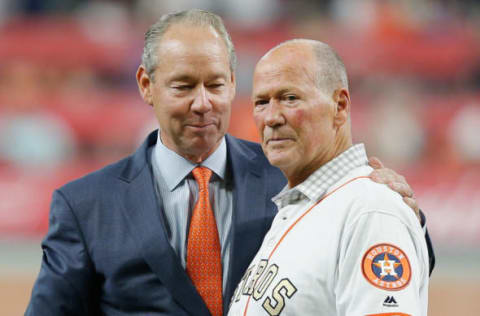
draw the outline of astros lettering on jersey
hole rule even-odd
[[[286,188],[274,199],[279,211],[257,254],[238,285],[230,303],[229,316],[260,315],[324,315],[329,316],[346,315],[399,316],[404,315],[427,316],[428,284],[428,253],[423,231],[416,217],[399,195],[383,185],[371,181],[368,176],[372,169],[368,165],[364,148],[362,144],[354,146],[316,171],[306,181],[291,189]]]

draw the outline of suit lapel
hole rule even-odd
[[[231,298],[236,287],[262,241],[269,224],[273,215],[269,213],[267,209],[265,177],[263,175],[262,164],[257,161],[258,155],[245,146],[243,147],[233,138],[227,135],[228,153],[228,159],[233,178],[233,202],[234,208],[232,222],[232,230],[233,240],[232,244],[229,277],[225,296],[227,299]],[[229,301],[225,301],[225,315],[228,310]]]
[[[127,182],[124,192],[120,193],[119,198],[123,203],[123,212],[145,260],[162,282],[169,290],[175,300],[191,315],[210,315],[209,311],[181,265],[180,261],[170,244],[166,233],[165,224],[161,209],[162,201],[157,201],[151,169],[149,165],[147,156],[148,150],[156,141],[156,132],[154,136],[150,135],[147,141],[135,154],[132,158],[131,167],[127,168],[121,178]]]

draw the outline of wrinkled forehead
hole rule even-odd
[[[201,50],[207,47],[216,49],[217,53],[221,53],[226,57],[228,57],[228,50],[224,42],[216,30],[212,26],[206,25],[198,25],[186,23],[178,23],[170,26],[162,37],[159,38],[158,47],[158,53],[162,54],[162,51],[170,49],[185,50]]]
[[[194,27],[193,25],[172,25],[160,40],[157,50],[158,62],[158,66],[178,67],[182,66],[187,67],[199,67],[203,69],[208,66],[222,67],[225,72],[230,72],[228,51],[226,46],[213,27],[207,26]]]
[[[160,40],[165,39],[175,39],[181,37],[187,37],[193,40],[206,37],[212,37],[217,39],[222,40],[220,36],[213,26],[205,24],[196,23],[184,21],[174,23],[167,28],[164,34],[160,38]]]
[[[283,74],[296,74],[297,72],[304,73],[308,70],[314,71],[316,67],[316,61],[314,57],[314,53],[311,46],[301,43],[287,44],[270,51],[260,59],[255,69],[255,74],[265,75],[270,73]]]
[[[273,55],[265,56],[257,65],[255,69],[253,81],[253,95],[265,93],[268,90],[281,89],[288,86],[292,87],[311,86],[315,86],[316,82],[315,73],[316,66],[315,61],[306,54],[294,55],[296,54],[284,54],[277,56]]]

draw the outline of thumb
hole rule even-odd
[[[382,162],[376,157],[370,157],[369,160],[369,164],[372,168],[377,169],[384,168],[384,166]]]

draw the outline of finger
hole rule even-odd
[[[419,207],[416,201],[416,199],[407,197],[404,197],[403,200],[414,212],[416,216],[419,220],[419,221],[421,220],[420,216]]]
[[[392,190],[398,193],[403,197],[407,197],[412,198],[414,197],[414,193],[410,186],[408,184],[401,182],[389,182],[388,185]]]
[[[369,164],[372,168],[377,169],[384,168],[384,166],[382,162],[376,157],[370,157],[369,160]]]
[[[387,184],[391,182],[401,182],[396,180],[396,174],[393,170],[386,168],[382,168],[380,169],[374,169],[370,175],[370,177],[376,182],[384,184]]]

